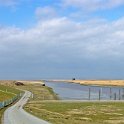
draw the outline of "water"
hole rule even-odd
[[[57,82],[45,82],[46,86],[53,88],[54,91],[57,95],[58,93],[59,98],[65,100],[90,100],[88,99],[93,100],[108,100],[112,99],[110,100],[115,100],[124,99],[123,96],[124,98],[124,89],[120,87],[105,87],[101,86],[103,87],[93,86],[86,86],[78,84],[71,83]]]

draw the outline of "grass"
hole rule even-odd
[[[5,93],[0,91],[0,102],[2,102],[3,101],[11,98],[15,96],[13,94]]]
[[[30,91],[35,95],[33,97],[28,103],[25,107],[25,110],[30,113],[40,118],[48,121],[54,124],[69,124],[67,123],[74,124],[124,124],[124,103],[118,102],[109,102],[111,103],[105,102],[101,103],[97,102],[62,102],[59,100],[54,100],[58,98],[51,88],[46,87],[38,85],[27,85],[29,86],[25,86],[21,87]]]
[[[1,119],[2,121],[3,114],[7,107],[4,107],[6,108],[0,109],[0,124],[2,124]]]
[[[20,93],[20,91],[14,88],[8,86],[0,85],[0,102],[4,101],[5,100],[9,99],[15,96],[15,95]]]
[[[6,100],[11,98],[16,95],[13,94],[18,94],[21,92],[15,88],[18,88],[23,89],[31,91],[34,95],[34,97],[30,99],[30,101],[34,101],[45,100],[49,100],[58,99],[58,98],[54,93],[51,88],[45,87],[39,84],[34,84],[33,86],[33,84],[21,86],[18,87],[18,86],[13,85],[13,82],[9,83],[9,81],[6,81],[6,86],[4,85],[0,85],[0,90],[3,90],[1,91],[0,92],[0,101]],[[0,119],[1,119],[3,114],[6,109],[7,108],[2,108],[4,109],[0,109]],[[1,124],[1,121],[0,123]]]
[[[37,84],[29,84],[31,85],[20,86],[19,88],[31,91],[34,95],[33,96],[29,101],[27,105],[25,106],[25,110],[30,113],[38,117],[48,121],[52,123],[53,124],[69,124],[67,123],[74,124],[124,124],[124,103],[122,102],[64,102],[60,101],[56,94],[55,94],[51,88],[42,86]],[[1,116],[1,112],[0,110],[0,114]]]
[[[124,124],[124,103],[103,103],[93,102],[95,103],[89,102],[62,102],[56,101],[58,102],[52,101],[54,102],[50,101],[42,101],[34,104],[33,102],[29,102],[25,107],[26,110],[36,116],[37,116],[54,124],[68,124],[66,123],[75,124]]]
[[[18,90],[12,87],[3,85],[0,85],[0,102],[10,99],[21,92],[21,91]],[[2,109],[0,109],[0,119],[1,119],[3,114],[7,107],[6,107]],[[1,121],[0,123],[1,124]]]
[[[57,95],[53,92],[52,88],[51,88],[44,86],[43,86],[39,84],[26,84],[28,85],[20,86],[19,88],[30,91],[31,92],[35,95],[32,96],[34,97],[30,99],[30,101],[34,101],[49,100],[57,100],[58,99]]]
[[[7,89],[7,92],[11,92],[17,94],[21,93],[20,92],[20,91],[12,87],[3,85],[0,85],[0,90],[6,91]]]

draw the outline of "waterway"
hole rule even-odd
[[[124,88],[120,87],[113,87],[97,86],[86,86],[78,84],[73,83],[59,82],[45,82],[45,85],[49,87],[53,88],[54,92],[58,95],[60,99],[65,100],[120,100],[124,99]]]

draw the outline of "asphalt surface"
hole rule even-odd
[[[14,105],[6,110],[4,114],[3,123],[4,124],[51,124],[34,116],[30,114],[23,110],[23,107],[27,102],[31,95],[31,92],[27,91],[25,91],[25,93],[21,99]]]

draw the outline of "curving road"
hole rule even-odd
[[[4,124],[51,124],[34,116],[30,114],[23,110],[23,107],[27,102],[31,95],[31,92],[27,91],[25,91],[25,93],[21,99],[14,105],[6,110],[4,114],[3,123]]]

